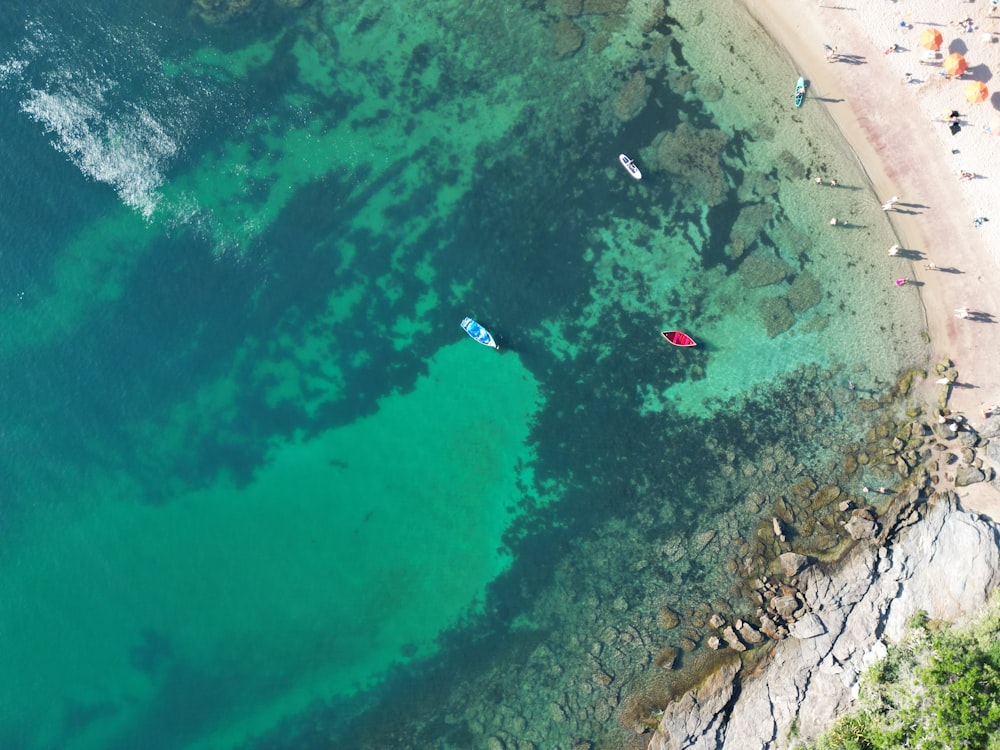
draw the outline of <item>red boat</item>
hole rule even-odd
[[[688,335],[680,331],[662,331],[661,334],[668,342],[676,346],[683,347],[691,347],[696,346],[696,342]]]

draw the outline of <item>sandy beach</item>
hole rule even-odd
[[[1000,68],[1000,11],[987,0],[968,2],[930,0],[815,0],[789,5],[782,0],[745,0],[746,6],[773,39],[783,47],[809,86],[805,106],[825,107],[863,165],[881,201],[899,198],[886,213],[899,240],[899,278],[907,278],[918,288],[936,361],[950,357],[960,375],[949,393],[949,406],[975,422],[984,418],[984,409],[1000,401],[1000,130],[1000,85],[993,76]],[[924,29],[937,29],[942,37],[941,56],[956,52],[964,55],[970,68],[959,78],[946,76],[940,63],[921,62],[928,50],[920,44]],[[972,81],[983,81],[991,90],[983,103],[969,103],[965,91]],[[932,372],[925,385],[928,403],[936,403],[941,388]],[[947,114],[958,110],[960,132],[951,134]],[[971,17],[971,33],[956,23]],[[871,253],[886,253],[888,248],[871,248]],[[968,308],[968,317],[959,317],[961,308]],[[977,175],[963,180],[962,171]]]

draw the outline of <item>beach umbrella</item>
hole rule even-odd
[[[943,60],[943,69],[951,76],[957,76],[964,72],[968,67],[968,63],[962,55],[958,53],[952,53]]]
[[[927,49],[936,51],[939,50],[943,40],[941,33],[937,29],[929,28],[923,31],[920,38],[920,44]]]
[[[966,88],[965,94],[967,99],[970,103],[979,103],[985,101],[989,94],[987,87],[984,83],[976,81],[969,84]]]

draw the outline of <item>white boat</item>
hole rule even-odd
[[[461,326],[469,336],[481,344],[495,349],[499,349],[497,342],[489,331],[471,318],[467,317],[462,320]]]
[[[643,176],[633,160],[624,154],[620,154],[619,159],[621,163],[626,169],[636,180],[640,180]]]

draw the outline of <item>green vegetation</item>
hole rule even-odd
[[[919,612],[910,620],[908,634],[904,641],[890,648],[886,657],[874,665],[862,676],[859,699],[854,708],[813,744],[799,743],[800,750],[885,750],[900,748],[919,750],[1000,750],[1000,600],[996,598],[974,622],[963,627],[944,625],[929,620],[926,612]]]

